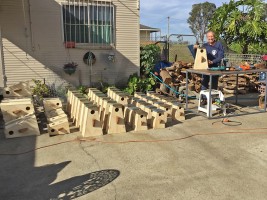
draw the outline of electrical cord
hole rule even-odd
[[[226,118],[222,120],[222,124],[229,126],[238,126],[242,125],[242,122],[229,120],[230,119]]]
[[[213,126],[214,124],[220,122],[224,125],[231,126],[238,126],[242,125],[242,122],[230,120],[228,118],[224,118],[220,121],[217,121],[212,123]]]
[[[223,115],[218,115],[220,116],[224,116],[224,118],[220,121],[216,121],[211,124],[213,125],[219,122],[220,122],[224,125],[229,126],[238,126],[242,125],[242,122],[230,120],[226,117],[232,115],[233,115],[233,116],[239,113],[236,112],[238,111],[242,112],[246,112],[247,111],[243,111],[242,108],[239,108],[235,106],[230,105],[232,106],[230,107],[229,103],[225,109],[227,110],[228,109],[234,109],[234,111]]]
[[[23,152],[17,153],[0,153],[0,156],[15,156],[22,155],[37,151],[38,150],[48,148],[50,147],[59,145],[72,142],[96,142],[106,144],[118,144],[137,143],[153,143],[168,142],[179,141],[187,139],[198,136],[220,135],[229,134],[267,134],[267,131],[263,132],[250,132],[234,131],[231,131],[227,132],[223,132],[217,133],[219,132],[207,133],[200,133],[194,134],[187,136],[179,138],[169,139],[149,140],[136,140],[116,141],[108,141],[98,140],[95,138],[82,138],[78,137],[74,139],[70,140],[43,146],[29,150]],[[237,129],[246,131],[251,130],[267,130],[267,128],[259,128],[255,129]]]
[[[38,150],[50,147],[55,146],[66,143],[78,141],[80,140],[74,139],[72,140],[70,140],[57,143],[49,145],[47,145],[36,148],[22,152],[18,153],[0,153],[0,156],[10,156],[21,155],[33,152],[37,150]]]

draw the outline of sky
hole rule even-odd
[[[191,0],[140,0],[140,23],[144,25],[152,27],[161,29],[161,35],[167,35],[168,31],[168,16],[170,17],[169,22],[169,34],[192,34],[191,30],[187,21],[189,17],[189,12],[191,12],[193,4],[203,3],[208,0],[197,0],[199,1]],[[229,3],[230,0],[214,0],[207,2],[214,3],[218,8],[225,3]]]

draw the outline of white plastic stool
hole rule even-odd
[[[216,111],[219,107],[219,106],[212,104],[213,100],[216,99],[220,99],[220,101],[225,101],[225,100],[224,96],[222,92],[218,90],[211,90],[211,97],[209,94],[210,90],[202,90],[200,93],[199,97],[198,110],[206,113],[208,118],[212,116],[212,111]],[[206,105],[201,105],[201,101],[204,99],[208,100]],[[210,105],[211,102],[211,106]],[[211,108],[211,111],[210,109]]]

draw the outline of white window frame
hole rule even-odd
[[[65,35],[66,28],[64,20],[64,13],[63,9],[67,7],[70,11],[70,6],[74,6],[74,16],[75,14],[75,6],[79,6],[79,12],[78,16],[80,19],[80,11],[81,7],[85,6],[87,7],[88,27],[93,26],[97,29],[97,33],[101,28],[102,30],[101,36],[103,41],[103,30],[105,25],[99,25],[99,19],[98,21],[99,14],[95,15],[97,16],[97,18],[93,20],[97,22],[96,24],[91,24],[90,14],[91,6],[94,6],[95,8],[93,8],[93,13],[95,9],[98,11],[99,7],[104,7],[105,9],[108,7],[112,8],[112,12],[110,12],[110,16],[111,15],[109,19],[111,20],[110,30],[109,34],[110,42],[106,43],[107,42],[100,42],[90,41],[91,37],[90,36],[90,29],[88,32],[88,43],[82,43],[74,41],[76,47],[86,47],[90,46],[91,47],[110,48],[115,46],[115,29],[116,31],[115,24],[116,24],[115,19],[115,8],[114,4],[110,1],[102,1],[82,0],[69,0],[61,3],[61,9],[62,31],[62,38],[63,42],[67,42],[67,40],[65,40]],[[70,26],[75,26],[75,33],[76,35],[76,24],[70,24]],[[106,15],[106,10],[103,14]],[[105,21],[107,18],[105,15]],[[100,38],[96,38],[97,41]],[[76,40],[76,36],[75,35],[75,40]]]

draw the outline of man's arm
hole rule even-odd
[[[218,44],[217,50],[218,50],[217,54],[218,54],[217,58],[213,59],[211,64],[218,63],[222,62],[221,61],[224,57],[224,50],[223,46],[219,41]]]

